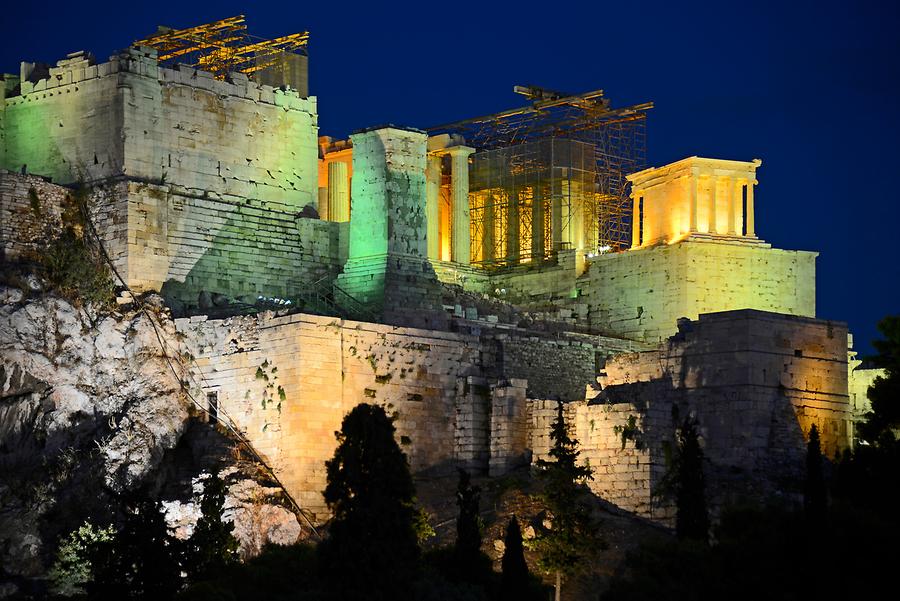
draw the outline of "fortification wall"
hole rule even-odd
[[[108,181],[88,190],[86,198],[92,220],[116,269],[135,291],[160,290],[175,309],[196,307],[200,291],[223,294],[237,301],[253,304],[259,296],[290,299],[295,306],[302,303],[312,284],[324,278],[323,289],[328,287],[346,260],[348,225],[298,216],[294,213],[269,209],[254,201],[239,203],[210,195],[194,196],[172,185],[158,185],[118,179]],[[0,171],[0,240],[6,260],[27,259],[28,252],[41,249],[49,237],[58,233],[62,225],[63,200],[76,191],[50,183],[40,177]]]
[[[76,210],[77,205],[67,200],[82,193],[91,218],[111,260],[119,267],[126,267],[127,234],[124,197],[119,186],[111,185],[81,192],[51,183],[41,177],[16,173],[0,170],[0,246],[4,260],[16,261],[31,260],[33,254],[45,248],[48,240],[58,235],[64,225],[72,225],[65,222],[65,209]]]
[[[90,182],[120,176],[157,183],[170,183],[193,191],[264,201],[271,207],[295,211],[317,203],[317,118],[315,97],[301,98],[298,93],[252,83],[243,74],[232,74],[229,81],[217,81],[208,73],[184,67],[177,69],[158,68],[155,51],[147,48],[129,48],[110,58],[109,62],[96,65],[83,54],[59,62],[47,79],[21,82],[21,95],[6,98],[3,110],[3,168],[48,176],[58,183]]]
[[[565,416],[580,443],[581,459],[596,470],[589,487],[601,497],[623,509],[664,521],[673,517],[672,498],[652,496],[664,492],[665,474],[670,470],[677,430],[686,416],[696,419],[706,459],[705,470],[712,502],[719,505],[739,498],[801,492],[805,451],[804,439],[814,423],[819,430],[825,455],[830,457],[849,444],[847,427],[850,415],[846,373],[846,324],[746,310],[701,316],[698,321],[683,325],[685,330],[653,351],[618,355],[606,362],[604,391],[592,400],[566,404]],[[550,447],[549,427],[556,415],[556,402],[537,400],[529,402],[529,439],[535,460],[546,457]]]
[[[552,389],[553,380],[559,390],[580,390],[580,400],[588,383],[595,379],[595,354],[600,347],[564,340],[532,340],[527,337],[505,335],[487,328],[476,333],[455,333],[366,323],[302,314],[277,317],[267,315],[211,320],[201,317],[177,320],[178,329],[184,334],[184,352],[192,354],[202,375],[200,396],[215,392],[220,406],[234,419],[255,446],[279,472],[286,487],[314,512],[324,511],[320,492],[325,484],[324,462],[330,458],[336,445],[334,434],[347,411],[360,402],[378,403],[397,413],[397,434],[415,472],[445,472],[460,464],[475,472],[499,474],[528,460],[526,393],[531,383],[520,375],[535,376],[540,390]],[[537,351],[545,360],[539,365],[519,364],[512,359]],[[556,363],[579,367],[559,370]]]
[[[588,273],[577,282],[582,294],[580,301],[588,305],[588,324],[595,330],[610,335],[651,342],[663,340],[676,332],[676,320],[681,317],[696,319],[700,314],[749,308],[786,314],[813,317],[815,313],[815,252],[772,249],[766,245],[696,241],[685,241],[675,244],[600,256],[591,261]]]
[[[259,452],[275,467],[286,486],[302,505],[315,512],[325,511],[321,495],[325,482],[324,462],[332,455],[336,444],[335,435],[346,412],[361,402],[378,403],[397,413],[397,435],[414,471],[452,468],[460,450],[486,447],[488,423],[475,432],[477,421],[472,408],[456,402],[475,392],[476,381],[492,358],[484,355],[477,337],[356,322],[301,314],[279,318],[234,318],[222,321],[208,321],[198,318],[178,320],[178,326],[203,375],[204,393],[217,393],[219,405],[240,425]],[[481,392],[490,403],[490,388],[483,384]]]
[[[129,278],[133,288],[147,290],[161,290],[166,297],[188,305],[196,303],[200,291],[220,293],[243,302],[253,303],[258,296],[290,299],[295,305],[312,284],[322,278],[333,279],[346,259],[347,225],[299,216],[293,212],[279,211],[253,201],[238,202],[211,195],[194,195],[175,187],[130,182],[128,196],[129,230]]]
[[[609,358],[617,354],[639,350],[642,346],[631,341],[570,333],[553,336],[517,331],[505,333],[501,330],[490,335],[490,339],[496,341],[498,361],[506,378],[518,378],[528,383],[528,394],[530,398],[559,399],[567,401],[584,399],[586,388],[596,383],[596,375]]]
[[[18,172],[25,171],[47,177],[60,184],[68,184],[105,178],[123,174],[126,141],[121,134],[125,106],[119,84],[126,84],[123,64],[118,56],[106,63],[94,66],[85,55],[60,61],[52,70],[49,77],[36,82],[22,81],[20,95],[6,97],[2,107],[4,115],[2,132],[3,168]]]

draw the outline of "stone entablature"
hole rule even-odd
[[[757,158],[750,162],[704,158],[694,156],[657,168],[651,168],[626,176],[632,186],[633,211],[632,244],[633,249],[664,243],[670,244],[687,237],[697,235],[722,236],[745,242],[752,242],[756,239],[753,186],[757,183],[756,170],[763,162]]]

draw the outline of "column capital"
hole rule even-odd
[[[443,150],[452,157],[456,158],[461,156],[466,158],[475,152],[476,152],[476,148],[460,145],[444,148]]]

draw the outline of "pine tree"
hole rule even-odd
[[[677,513],[676,514],[676,535],[682,539],[693,539],[707,542],[709,529],[709,520],[705,494],[705,481],[703,471],[703,452],[700,445],[695,421],[687,417],[683,423],[679,436],[679,450],[675,484]]]
[[[185,566],[189,579],[193,581],[214,577],[222,573],[238,560],[238,542],[232,534],[234,525],[222,520],[226,491],[226,486],[217,473],[213,473],[205,482],[201,500],[201,515],[190,538],[187,542]]]
[[[807,448],[806,467],[806,476],[804,490],[804,510],[809,521],[814,523],[820,521],[824,515],[826,506],[826,489],[823,472],[823,465],[819,434],[815,423],[810,430]]]
[[[543,496],[551,515],[551,526],[535,541],[540,554],[539,565],[546,571],[556,575],[555,593],[558,601],[561,593],[562,575],[576,572],[580,563],[586,559],[593,546],[597,544],[596,527],[591,518],[590,508],[583,500],[585,492],[584,483],[593,477],[591,467],[578,464],[578,441],[570,437],[563,413],[563,402],[558,403],[557,416],[551,429],[551,438],[553,445],[549,453],[553,461],[543,460],[538,461],[539,474],[545,485]]]
[[[327,482],[324,497],[333,515],[329,530],[331,536],[319,545],[320,565],[324,584],[342,599],[391,599],[408,597],[410,585],[417,573],[419,552],[414,525],[414,487],[406,457],[394,439],[395,427],[381,407],[368,404],[359,404],[343,419],[341,431],[335,434],[339,444],[332,459],[326,462]]]
[[[529,595],[530,576],[525,558],[521,531],[516,516],[512,516],[506,528],[504,553],[502,559],[502,572],[500,594],[501,601],[520,601]]]

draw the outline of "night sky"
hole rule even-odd
[[[817,316],[849,322],[858,350],[868,354],[876,323],[883,315],[900,312],[898,169],[900,165],[900,8],[896,2],[734,2],[730,3],[566,2],[370,2],[360,7],[344,2],[120,2],[11,3],[5,7],[0,45],[0,70],[17,73],[19,60],[52,62],[75,50],[90,50],[101,60],[163,24],[182,28],[245,13],[252,34],[269,37],[310,30],[310,91],[319,98],[320,133],[340,137],[358,128],[386,123],[425,127],[521,105],[524,98],[512,93],[513,84],[533,84],[573,93],[602,88],[615,106],[654,101],[648,122],[648,164],[657,166],[692,155],[741,160],[763,159],[755,198],[758,235],[778,248],[817,250]]]

